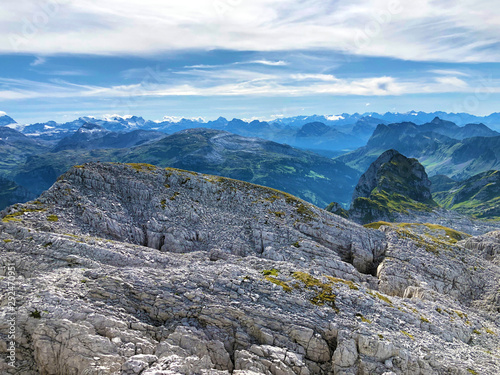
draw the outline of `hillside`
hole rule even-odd
[[[439,226],[380,226],[380,230],[364,228],[279,191],[220,177],[138,164],[124,165],[96,163],[73,168],[35,202],[9,208],[0,215],[0,251],[4,268],[15,274],[17,302],[14,316],[16,322],[17,370],[27,375],[103,373],[108,374],[279,374],[400,374],[499,373],[499,329],[496,323],[500,301],[498,289],[500,269],[496,250],[500,244],[500,232],[474,238]],[[6,310],[10,278],[0,278],[0,309]],[[13,371],[1,355],[0,372],[13,375]]]
[[[18,131],[5,126],[0,126],[0,176],[6,176],[8,175],[21,164],[25,162],[30,155],[40,154],[49,150],[50,146],[32,139]]]
[[[500,172],[495,170],[485,172],[472,177],[462,182],[456,182],[452,185],[442,186],[433,195],[434,199],[445,208],[469,215],[475,218],[500,220]]]
[[[284,145],[256,138],[248,138],[221,131],[206,129],[193,129],[179,132],[152,143],[129,149],[107,150],[68,150],[31,157],[18,173],[14,180],[21,185],[29,186],[38,193],[49,188],[55,181],[58,176],[66,171],[73,165],[93,161],[103,161],[147,163],[163,167],[173,167],[229,177],[275,188],[297,196],[321,207],[326,207],[333,198],[339,202],[348,204],[353,189],[360,174],[342,163],[313,153],[300,150]]]
[[[33,193],[30,192],[26,189],[18,185],[14,182],[4,178],[0,177],[0,211],[7,207],[16,203],[23,203],[36,197]]]

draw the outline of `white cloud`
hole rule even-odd
[[[431,75],[417,79],[399,78],[388,76],[376,76],[364,78],[340,78],[326,74],[290,74],[286,72],[277,72],[273,75],[242,69],[212,70],[195,70],[179,72],[156,72],[158,79],[152,84],[145,79],[140,83],[126,85],[104,86],[78,85],[61,79],[54,79],[49,82],[0,78],[0,99],[9,100],[44,98],[102,98],[120,100],[126,104],[138,101],[145,97],[205,96],[203,97],[224,96],[302,97],[322,95],[339,96],[395,96],[412,94],[475,93],[478,86],[486,93],[500,93],[500,81],[493,79],[482,82],[445,75],[441,76]]]
[[[254,60],[249,63],[265,65],[270,66],[285,66],[289,64],[285,61],[281,60],[277,61],[259,60]]]
[[[428,72],[433,73],[438,75],[455,76],[461,76],[466,77],[470,76],[470,74],[460,71],[456,70],[438,69],[434,69],[436,70],[431,70]]]
[[[190,69],[211,69],[220,67],[222,65],[211,65],[200,64],[196,65],[186,66],[183,68]]]
[[[46,61],[46,59],[42,57],[36,57],[36,58],[31,64],[30,62],[30,66],[38,66],[44,64]]]
[[[0,111],[0,116],[5,116],[8,114],[6,112]]]
[[[439,77],[435,80],[439,83],[460,88],[464,88],[468,86],[468,84],[464,81],[456,77]]]
[[[335,81],[339,81],[336,77],[332,75],[322,74],[293,74],[291,77],[296,80],[302,81],[303,80],[310,80],[329,81],[333,82]]]
[[[256,0],[235,2],[231,0],[193,0],[175,1],[153,0],[102,0],[98,2],[55,0],[48,3],[57,5],[46,7],[39,0],[26,0],[22,2],[0,2],[0,53],[20,52],[47,55],[57,53],[111,54],[139,55],[160,53],[166,51],[202,49],[223,49],[245,51],[277,51],[321,49],[344,51],[350,54],[392,57],[409,60],[450,61],[455,62],[500,62],[499,35],[500,11],[497,0],[423,0],[419,1],[409,0],[392,1],[384,0],[353,0],[345,3],[335,0]]]

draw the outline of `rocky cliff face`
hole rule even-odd
[[[379,220],[394,220],[395,213],[408,213],[408,211],[429,211],[437,205],[432,199],[430,188],[431,184],[423,166],[415,159],[409,159],[395,150],[388,150],[381,155],[368,169],[361,177],[355,189],[349,214],[352,219],[358,222],[367,223]]]
[[[459,374],[500,372],[498,314],[500,302],[497,297],[499,266],[496,257],[497,233],[475,238],[442,227],[381,225],[376,229],[364,228],[279,191],[224,178],[146,165],[95,164],[74,167],[36,201],[4,210],[0,227],[0,274],[7,276],[7,266],[14,264],[17,305],[15,310],[17,369],[9,367],[5,354],[8,277],[0,279],[0,354],[0,372],[8,374],[145,374]]]

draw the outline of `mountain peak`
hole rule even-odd
[[[423,166],[415,159],[408,158],[394,149],[390,149],[381,154],[377,160],[371,164],[367,171],[362,175],[354,192],[351,206],[350,217],[356,221],[364,223],[380,220],[391,220],[395,213],[406,213],[410,210],[415,211],[428,211],[436,205],[432,198],[430,189],[431,183]]]
[[[4,112],[0,111],[0,126],[6,126],[10,125],[17,124],[17,123],[14,119],[9,116]]]
[[[315,121],[317,122],[311,122],[304,125],[302,127],[297,134],[298,137],[304,137],[313,136],[319,137],[323,135],[328,132],[331,128],[325,124],[321,122]]]

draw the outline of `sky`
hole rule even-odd
[[[136,115],[156,121],[166,116],[184,117],[266,119],[299,115],[377,112],[405,112],[410,110],[460,112],[484,115],[499,111],[500,93],[500,11],[497,0],[349,0],[140,0],[25,0],[0,2],[0,109],[21,123],[49,121],[69,121],[81,116]]]

